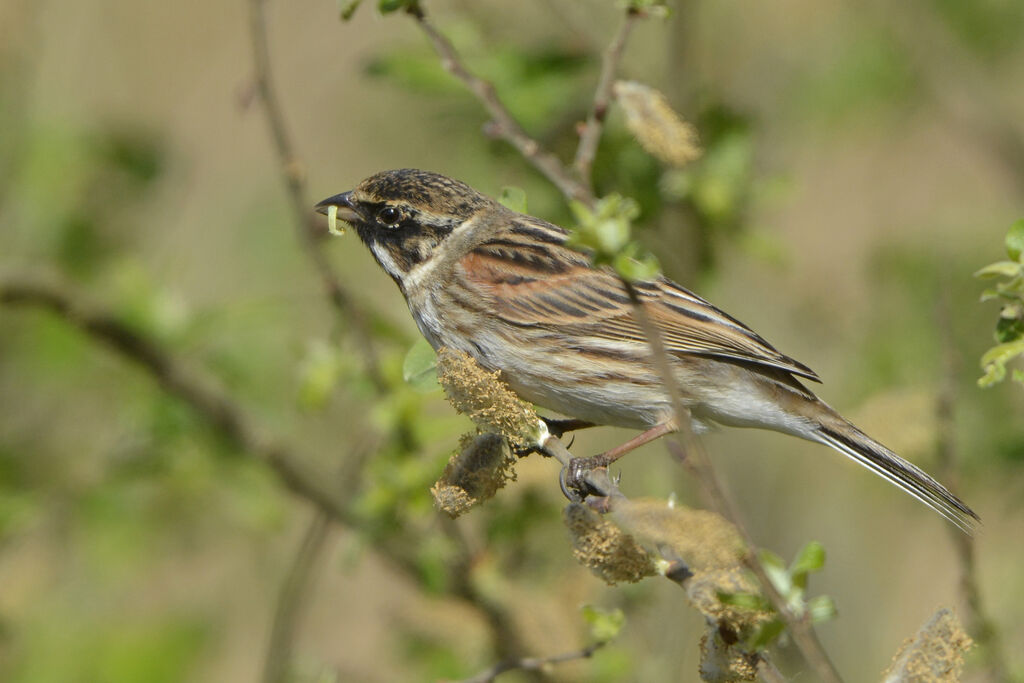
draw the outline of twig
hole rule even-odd
[[[317,565],[333,521],[332,517],[323,510],[316,510],[304,534],[294,558],[280,588],[265,657],[262,679],[264,683],[282,683],[288,681],[294,643],[302,614],[308,602],[313,586]],[[354,454],[345,460],[337,477],[341,498],[347,500],[355,496],[362,481],[361,473],[367,461],[377,450],[377,438],[372,437],[355,448]]]
[[[152,339],[130,328],[111,314],[88,306],[69,290],[36,282],[0,280],[0,305],[33,307],[47,310],[146,370],[167,393],[181,399],[208,422],[239,450],[253,454],[268,464],[291,491],[313,503],[337,519],[349,522],[351,517],[334,487],[326,483],[332,480],[305,463],[289,449],[275,442],[257,428],[255,422],[226,394],[191,372],[176,358],[169,354]]]
[[[574,178],[562,162],[533,138],[529,136],[500,100],[493,85],[471,73],[462,62],[453,45],[430,21],[420,5],[410,8],[409,13],[417,22],[429,39],[434,49],[440,58],[443,68],[462,82],[481,103],[492,119],[493,124],[489,129],[515,147],[519,153],[560,190],[568,198],[591,204],[595,199],[588,186]]]
[[[599,641],[579,650],[546,657],[527,657],[503,661],[467,679],[463,679],[460,683],[490,683],[503,673],[515,670],[540,672],[553,665],[581,659],[589,659],[596,652],[607,645],[607,641]]]
[[[702,445],[693,433],[689,411],[684,405],[660,332],[649,317],[632,283],[626,278],[621,279],[631,300],[635,317],[643,330],[652,349],[652,358],[672,404],[677,430],[666,437],[669,452],[695,476],[705,496],[719,513],[737,528],[746,546],[744,564],[755,574],[765,594],[783,621],[805,660],[821,680],[827,683],[841,683],[842,679],[821,644],[807,616],[796,616],[790,609],[785,598],[778,591],[768,576],[757,555],[757,545],[743,522],[738,510],[725,492]]]
[[[580,180],[587,187],[593,189],[592,168],[603,129],[603,124],[606,117],[612,94],[612,90],[622,57],[625,45],[632,28],[640,14],[635,8],[629,7],[625,12],[618,31],[604,53],[602,67],[591,110],[582,130],[573,165]]]
[[[295,557],[280,589],[265,660],[262,679],[263,683],[283,683],[288,680],[295,634],[312,586],[312,579],[330,530],[330,517],[322,511],[318,510],[307,528]]]
[[[308,196],[302,167],[289,134],[271,73],[265,6],[267,0],[249,0],[250,12],[250,30],[253,54],[255,87],[261,101],[291,207],[295,228],[304,251],[317,272],[326,295],[341,319],[349,321],[357,340],[370,379],[379,390],[387,386],[379,367],[370,322],[373,316],[361,306],[358,299],[345,288],[322,249],[311,222],[311,202]]]
[[[124,358],[130,360],[154,378],[163,391],[183,401],[240,451],[254,455],[267,464],[291,492],[313,504],[327,518],[351,528],[360,528],[361,522],[345,505],[352,494],[343,484],[334,487],[337,478],[305,464],[308,460],[263,434],[242,407],[204,378],[193,373],[179,360],[146,335],[130,328],[110,313],[89,306],[69,290],[33,281],[8,278],[0,281],[0,305],[40,309],[48,311]],[[468,569],[464,577],[455,582],[453,595],[479,611],[494,631],[496,643],[518,643],[511,620],[503,607],[483,597],[469,578]],[[374,544],[378,554],[404,576],[419,581],[420,569],[411,553],[411,546],[402,540]],[[362,479],[357,475],[365,456],[375,450],[366,446],[346,461],[348,473],[342,479],[355,485]],[[306,561],[297,559],[300,566]],[[275,653],[275,661],[282,659]]]
[[[458,547],[459,555],[449,564],[448,571],[452,594],[473,606],[481,613],[489,628],[491,640],[491,648],[496,658],[505,661],[515,661],[522,657],[525,647],[514,620],[505,606],[496,601],[481,590],[473,578],[473,568],[477,554],[472,545],[455,520],[442,516],[441,521],[442,529],[451,542]],[[543,676],[538,675],[533,677],[537,680],[546,680]]]
[[[941,350],[942,378],[936,398],[935,411],[937,422],[936,454],[942,471],[942,480],[947,482],[951,491],[957,493],[959,478],[956,450],[955,421],[959,360],[954,340],[949,283],[943,281],[936,309],[936,322]],[[977,644],[988,669],[987,678],[994,683],[1009,680],[1009,669],[998,630],[993,619],[987,612],[982,601],[977,573],[975,538],[953,528],[951,536],[960,568],[960,588],[966,608],[968,629]]]
[[[609,511],[619,504],[628,500],[619,488],[617,482],[611,478],[606,467],[583,470],[583,481],[590,491],[594,491],[596,495],[604,499],[603,503],[597,506]],[[548,435],[540,447],[544,454],[556,458],[564,467],[568,467],[575,458],[560,439],[553,435]],[[666,556],[667,549],[661,549],[662,554],[670,563],[671,567],[662,574],[665,578],[675,583],[685,590],[687,582],[693,575],[680,558]],[[777,683],[785,680],[781,673],[764,652],[754,653],[758,658],[758,672],[762,679],[768,683]]]

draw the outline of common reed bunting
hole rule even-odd
[[[397,283],[422,334],[435,349],[446,347],[467,352],[488,370],[496,370],[523,399],[571,418],[572,426],[611,425],[644,430],[640,435],[596,461],[604,465],[628,450],[676,429],[669,399],[651,359],[651,351],[623,284],[611,270],[593,265],[587,255],[566,246],[568,230],[509,209],[463,183],[433,172],[404,169],[380,172],[362,181],[354,190],[325,199],[315,208],[351,224],[384,270]],[[821,381],[810,368],[778,351],[747,326],[676,283],[661,277],[633,284],[647,312],[660,331],[695,431],[701,432],[712,423],[774,430],[828,445],[906,491],[968,532],[980,518],[941,484],[858,429],[813,394],[800,380]]]

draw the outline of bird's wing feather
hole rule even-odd
[[[486,301],[491,312],[511,324],[560,328],[577,335],[647,344],[645,335],[633,315],[630,300],[624,287],[615,274],[607,269],[593,267],[587,257],[564,246],[565,232],[560,228],[535,219],[520,221],[474,248],[461,258],[458,265],[465,277],[464,282]],[[670,353],[700,355],[747,362],[778,369],[816,381],[821,381],[810,368],[780,353],[752,330],[703,299],[665,278],[635,283],[635,287],[652,319],[661,331],[666,348]]]

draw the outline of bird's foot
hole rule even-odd
[[[608,496],[608,487],[602,483],[608,478],[607,467],[609,463],[603,454],[589,457],[573,457],[562,471],[562,485],[563,493],[570,499],[580,501],[589,496]]]

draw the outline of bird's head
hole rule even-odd
[[[429,260],[456,229],[484,210],[501,205],[463,183],[436,173],[412,169],[400,169],[377,173],[360,182],[355,189],[325,199],[316,206],[317,211],[327,214],[331,207],[337,207],[337,217],[352,225],[362,240],[370,248],[378,262],[401,287],[405,275],[418,265]]]

